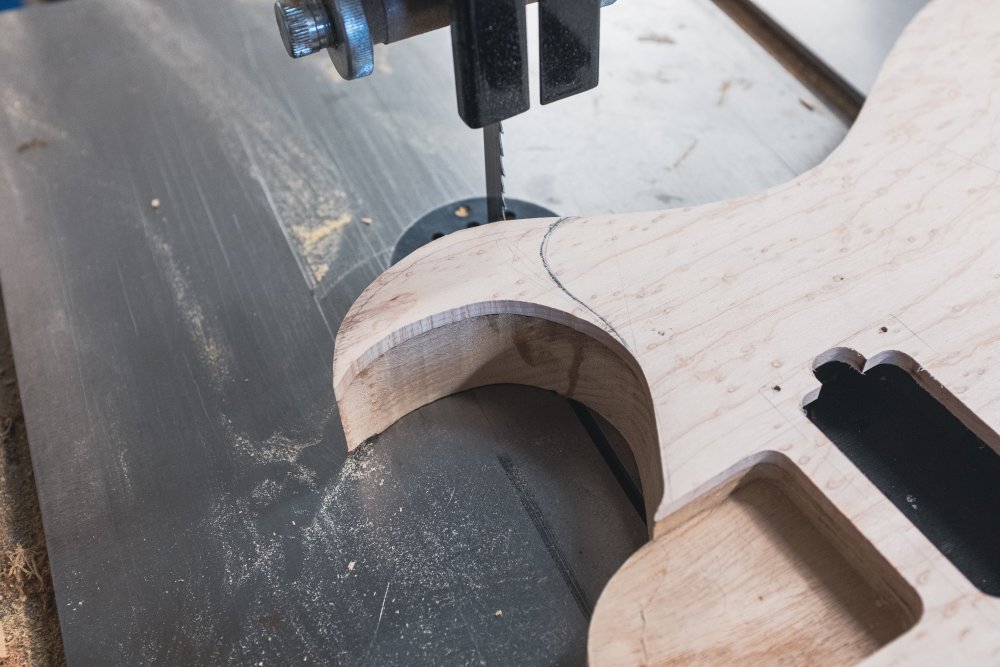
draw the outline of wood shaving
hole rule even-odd
[[[17,154],[22,154],[32,149],[43,148],[47,146],[47,142],[36,137],[34,137],[29,140],[19,145],[16,150]]]

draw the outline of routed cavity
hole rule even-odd
[[[815,373],[823,385],[817,399],[805,406],[808,417],[979,590],[991,595],[1000,595],[1000,483],[1000,456],[920,384],[910,371],[891,364],[879,365],[863,374],[844,362],[832,361],[820,366]]]

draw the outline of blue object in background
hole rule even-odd
[[[0,11],[11,9],[15,9],[21,7],[23,3],[22,0],[0,0]]]

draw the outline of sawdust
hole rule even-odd
[[[717,102],[717,106],[722,106],[726,99],[728,92],[732,85],[732,80],[724,80],[720,85],[719,93],[719,97]]]
[[[219,56],[197,26],[177,18],[153,0],[135,0],[121,16],[122,26],[144,41],[150,55],[161,60],[166,71],[177,72],[177,81],[187,87],[182,101],[216,127],[218,137],[231,162],[257,181],[275,217],[287,235],[301,262],[307,280],[314,288],[322,266],[334,260],[340,247],[340,235],[327,226],[357,206],[357,202],[343,190],[343,184],[348,181],[345,165],[333,160],[312,131],[291,131],[301,126],[301,119],[288,103],[237,68],[230,68],[224,72],[211,65]],[[327,59],[306,60],[302,66],[315,68],[318,76],[327,77],[339,85],[344,83]],[[159,34],[156,40],[144,40],[149,25],[157,25]],[[269,13],[264,5],[255,1],[247,3],[265,14]]]
[[[0,301],[0,665],[9,666],[60,665],[65,664],[47,554],[31,464],[7,331]]]
[[[36,137],[34,137],[29,140],[19,145],[16,150],[17,154],[22,154],[30,150],[45,147],[49,144],[45,141]]]
[[[302,245],[303,249],[308,253],[314,252],[318,246],[328,240],[331,235],[338,232],[350,223],[352,219],[351,214],[344,214],[335,218],[328,220],[317,226],[303,225],[293,225],[292,228],[293,233]]]
[[[251,436],[226,420],[231,456],[241,461],[232,493],[220,498],[203,520],[202,529],[215,538],[205,551],[223,564],[217,583],[224,598],[237,600],[259,620],[255,628],[214,656],[213,663],[274,664],[274,646],[292,631],[302,643],[295,648],[312,664],[363,664],[378,632],[402,632],[423,648],[437,643],[434,619],[446,610],[465,609],[452,592],[469,586],[476,590],[478,577],[456,574],[456,559],[464,562],[464,572],[476,572],[477,563],[514,563],[509,570],[534,580],[524,556],[510,553],[512,535],[502,506],[486,507],[456,500],[485,492],[479,480],[461,478],[450,466],[431,465],[407,471],[411,479],[421,479],[416,509],[401,506],[400,473],[394,462],[400,451],[371,441],[348,454],[337,453],[344,443],[330,434],[330,423],[339,419],[336,412],[324,407],[323,414],[307,416],[303,423],[317,424],[300,432]],[[175,631],[195,644],[212,645],[227,622],[217,616],[190,614]],[[476,613],[498,622],[518,622],[500,602]],[[444,432],[434,428],[426,435],[428,443],[444,440]],[[562,642],[560,631],[546,634],[545,642]],[[281,587],[282,606],[275,607],[275,589]],[[394,625],[389,619],[407,617],[405,624]],[[492,617],[502,607],[502,619]],[[441,461],[441,451],[430,458]]]
[[[364,452],[357,462],[346,464],[336,480],[317,478],[317,469],[307,462],[309,450],[328,447],[320,430],[296,434],[276,433],[262,439],[240,433],[228,419],[222,419],[232,454],[250,464],[246,469],[253,482],[247,490],[219,499],[206,519],[209,532],[219,537],[215,548],[223,563],[221,586],[228,596],[245,597],[263,610],[269,610],[268,592],[278,585],[280,573],[295,565],[297,558],[289,555],[288,542],[302,543],[306,554],[322,553],[322,567],[328,567],[327,559],[337,552],[330,542],[347,527],[340,525],[336,532],[321,532],[313,526],[315,520],[311,513],[302,514],[302,520],[274,523],[269,517],[273,507],[324,489],[332,484],[336,489],[358,483],[358,478],[383,477],[384,473]],[[280,612],[281,623],[261,625],[260,632],[247,634],[238,645],[229,647],[219,662],[247,663],[246,656],[260,655],[251,664],[271,656],[272,640],[282,625],[301,623],[299,610]],[[326,617],[328,604],[316,591],[293,584],[305,606],[301,613],[311,617],[323,616],[324,622],[336,632],[336,619]],[[208,643],[218,630],[215,619],[193,617],[185,620],[181,633]],[[323,632],[302,649],[315,662],[338,662],[324,656]],[[337,564],[344,577],[355,576],[342,560]],[[304,586],[317,576],[312,573],[299,579]],[[361,569],[361,561],[354,561],[352,566]],[[318,419],[331,419],[332,415],[327,414]]]
[[[363,445],[350,455],[341,469],[338,483],[328,490],[326,500],[335,502],[335,498],[341,489],[341,483],[366,481],[374,483],[376,478],[383,480],[388,471],[385,466],[385,462],[374,456],[373,447],[369,445]]]
[[[211,382],[217,389],[229,380],[233,354],[223,342],[214,319],[208,316],[205,309],[197,298],[185,273],[175,259],[172,246],[164,241],[148,221],[142,217],[142,223],[152,251],[161,274],[171,285],[176,307],[195,346],[201,362],[208,369]]]
[[[234,451],[251,460],[257,465],[270,466],[281,466],[292,480],[307,485],[313,485],[316,472],[298,463],[305,448],[320,444],[320,436],[307,438],[300,440],[278,433],[260,442],[255,441],[234,431],[231,421],[224,417],[223,422],[224,427],[229,433],[230,444]]]
[[[19,543],[12,549],[3,554],[6,561],[6,568],[3,575],[15,583],[22,590],[32,583],[36,581],[40,587],[46,585],[43,573],[46,566],[46,558],[44,552],[36,548],[28,548]]]
[[[638,38],[638,41],[643,42],[650,42],[660,44],[666,44],[671,45],[676,43],[674,39],[670,36],[665,34],[651,33],[645,33]]]
[[[269,579],[285,567],[284,535],[264,526],[267,509],[282,500],[307,490],[323,494],[322,504],[338,507],[337,499],[342,491],[354,494],[358,485],[375,486],[386,477],[385,463],[374,456],[371,448],[361,448],[348,458],[336,479],[324,481],[317,479],[316,470],[302,463],[303,453],[311,447],[323,446],[321,435],[298,439],[277,433],[261,442],[235,432],[229,422],[224,420],[233,454],[251,462],[255,477],[261,476],[249,493],[221,499],[214,509],[209,520],[210,531],[219,536],[225,565],[224,585],[233,593],[258,589],[253,585]],[[331,536],[345,529],[336,518],[322,520],[314,516],[303,525],[293,525],[283,529],[299,536],[308,552],[315,545],[325,553]],[[346,569],[351,572],[358,564],[353,560]],[[330,533],[330,523],[339,525],[337,531]]]
[[[743,90],[748,90],[753,87],[753,83],[745,79],[727,79],[720,84],[719,91],[719,97],[716,104],[721,107],[726,102],[729,92],[733,87],[734,85]]]
[[[679,157],[675,161],[671,166],[671,170],[676,169],[688,158],[698,145],[698,141],[696,138]]]
[[[341,230],[351,223],[353,218],[350,214],[343,214],[316,225],[309,224],[291,225],[292,235],[296,241],[302,255],[306,258],[315,283],[319,284],[328,273],[331,265],[325,260],[335,255],[339,246]]]

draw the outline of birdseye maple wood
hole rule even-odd
[[[611,579],[594,612],[588,650],[593,665],[668,664],[672,662],[931,664],[1000,663],[1000,601],[979,592],[805,416],[800,404],[819,385],[810,368],[823,355],[854,355],[854,362],[918,364],[941,385],[940,400],[994,449],[1000,447],[1000,74],[1000,4],[991,0],[935,0],[916,18],[896,44],[857,122],[841,146],[821,165],[786,184],[753,196],[700,207],[638,214],[495,224],[447,236],[408,257],[376,280],[356,302],[337,335],[333,384],[350,448],[379,433],[405,413],[443,396],[480,385],[508,382],[544,387],[584,402],[604,415],[630,442],[639,468],[652,539]]]

